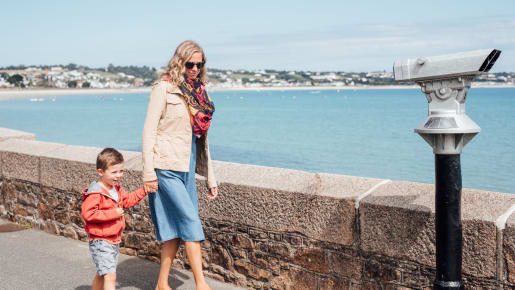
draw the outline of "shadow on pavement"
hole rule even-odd
[[[143,260],[140,258],[133,257],[125,260],[118,265],[117,270],[117,284],[116,288],[126,288],[148,290],[155,289],[155,284],[157,281],[160,265],[152,262]],[[176,289],[184,284],[184,280],[191,279],[188,276],[172,269],[171,274],[169,277],[169,283],[172,288]],[[90,290],[92,285],[82,285],[74,289],[76,290]],[[90,280],[93,281],[93,275]]]

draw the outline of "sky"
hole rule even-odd
[[[503,52],[491,71],[515,71],[515,0],[488,1],[461,0],[403,1],[398,0],[380,1],[269,0],[251,1],[203,1],[130,1],[106,0],[98,1],[21,1],[2,1],[0,5],[0,25],[3,29],[0,38],[0,66],[19,65],[41,65],[74,63],[91,67],[104,67],[110,64],[161,67],[166,65],[178,44],[187,39],[197,41],[206,52],[208,68],[257,70],[261,69],[327,71],[391,71],[394,60],[490,48],[499,49]]]

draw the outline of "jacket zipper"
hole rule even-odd
[[[118,190],[116,190],[118,195],[118,200],[116,200],[116,207],[119,208],[120,208],[119,199],[120,201],[120,195]],[[119,217],[120,222],[123,229],[123,215]],[[105,196],[109,197],[109,198],[114,200],[110,195],[109,193],[109,196],[108,196],[104,194]],[[121,234],[122,230],[121,228],[120,232],[119,232],[120,236]]]
[[[123,213],[120,217],[121,227],[119,234],[121,238],[121,233],[123,230]],[[119,201],[121,197],[119,191],[117,190],[116,189],[118,197],[117,202],[116,201],[117,208],[121,208],[120,207]]]

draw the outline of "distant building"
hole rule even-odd
[[[2,78],[0,78],[0,87],[6,87],[8,88],[13,87],[15,86],[11,84]]]
[[[40,68],[32,67],[28,67],[30,68],[26,68],[25,71],[28,72],[39,72],[43,70]]]
[[[135,78],[134,82],[134,86],[138,87],[142,87],[144,84],[144,80],[141,78]]]
[[[90,88],[103,88],[105,87],[104,84],[103,84],[100,82],[96,80],[92,80],[91,82],[90,80]]]

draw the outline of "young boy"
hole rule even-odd
[[[124,162],[122,154],[113,148],[106,148],[98,154],[96,164],[99,180],[91,183],[89,188],[85,188],[82,192],[83,199],[82,210],[82,216],[86,224],[85,229],[89,236],[89,246],[90,252],[96,267],[97,272],[93,280],[92,289],[99,290],[103,288],[107,290],[115,289],[116,283],[116,268],[118,260],[119,249],[119,245],[121,241],[121,235],[125,227],[124,212],[122,208],[128,208],[132,207],[140,201],[146,194],[142,187],[132,193],[128,193],[120,187],[119,183],[123,175]]]

